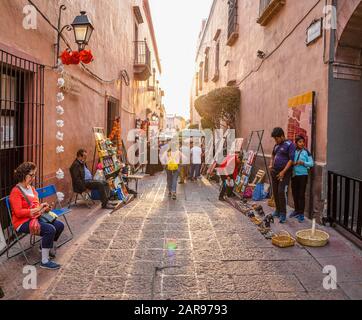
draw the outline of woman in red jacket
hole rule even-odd
[[[10,202],[12,210],[12,220],[14,228],[20,233],[30,234],[30,224],[33,219],[37,219],[44,213],[50,211],[50,206],[46,203],[40,204],[37,192],[32,185],[35,179],[37,167],[34,163],[26,162],[18,167],[15,172],[15,178],[18,182],[17,186],[14,187],[10,195]],[[55,259],[55,253],[56,243],[64,229],[64,224],[57,220],[52,224],[40,222],[38,219],[40,227],[40,235],[42,239],[41,245],[42,259],[40,267],[45,269],[54,270],[59,269],[60,265],[50,260],[50,257]]]

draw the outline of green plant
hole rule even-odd
[[[204,123],[209,128],[218,128],[222,124],[228,127],[234,128],[235,126],[236,114],[240,106],[241,98],[241,94],[239,89],[234,87],[225,87],[223,88],[215,89],[209,93],[198,98],[195,102],[195,107],[200,116],[201,116]]]

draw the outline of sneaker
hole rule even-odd
[[[177,199],[177,195],[175,194],[173,194],[172,197],[173,200],[176,200]]]
[[[40,268],[50,270],[57,270],[61,268],[61,265],[58,264],[54,262],[50,261],[49,262],[45,264],[41,263],[40,266]]]
[[[169,192],[168,194],[168,198],[169,196],[171,199],[172,195],[172,192]]]
[[[306,220],[305,219],[304,215],[299,215],[298,217],[298,221],[301,223],[302,223]]]
[[[275,211],[272,216],[275,218],[280,218],[280,213],[276,211]]]
[[[295,211],[293,211],[289,216],[289,218],[298,218],[299,215],[300,214]]]
[[[281,216],[280,214],[280,222],[281,224],[285,224],[287,221],[287,219],[286,214],[282,214]]]

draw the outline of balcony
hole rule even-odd
[[[237,20],[238,22],[238,4],[237,0],[229,0],[228,3],[229,7],[228,18],[228,32],[227,45],[232,47],[239,37],[239,26]]]
[[[147,41],[136,41],[135,44],[135,51],[134,72],[134,77],[136,81],[145,81],[149,79],[152,74],[151,61],[151,53],[146,42]]]
[[[260,10],[259,17],[257,21],[261,26],[266,26],[271,19],[276,15],[285,4],[286,0],[260,0]]]

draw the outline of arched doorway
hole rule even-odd
[[[335,58],[330,70],[329,81],[328,127],[328,163],[329,179],[328,191],[329,197],[328,213],[332,220],[362,240],[362,110],[362,0],[341,0],[337,9],[339,20],[336,34],[337,42],[335,46]]]

